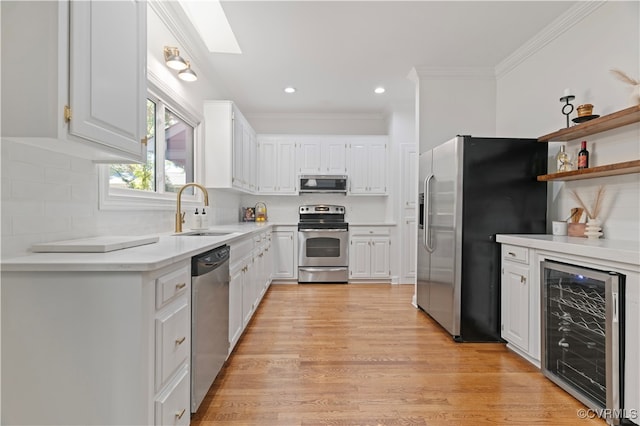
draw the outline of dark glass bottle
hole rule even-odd
[[[587,149],[586,145],[587,141],[582,141],[581,144],[581,149],[578,153],[577,160],[577,168],[580,169],[585,169],[589,167],[589,152]]]

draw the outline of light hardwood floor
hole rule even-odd
[[[580,419],[576,413],[584,406],[548,380],[533,366],[505,348],[505,344],[483,343],[456,343],[428,316],[411,305],[413,285],[351,285],[272,285],[246,331],[191,422],[192,426],[235,425],[448,425],[532,425],[575,426],[606,425],[602,420]]]

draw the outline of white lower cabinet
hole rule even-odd
[[[168,381],[176,370],[189,360],[190,355],[191,337],[191,328],[190,305],[187,297],[183,297],[178,301],[156,315],[156,389],[158,389]]]
[[[259,305],[271,282],[273,271],[271,256],[272,250],[272,233],[270,229],[231,243],[230,280],[229,303],[229,353],[231,353]]]
[[[528,266],[522,265],[517,265],[512,262],[507,261],[503,261],[502,272],[502,322],[501,327],[502,333],[502,337],[511,344],[516,346],[526,352],[529,350],[529,313],[530,309],[529,304],[529,271]]]
[[[390,237],[388,228],[364,228],[352,227],[352,235],[350,240],[349,261],[349,275],[350,279],[390,279]]]
[[[155,411],[156,425],[163,426],[169,425],[172,426],[185,426],[190,424],[190,413],[189,409],[190,403],[190,373],[188,368],[183,368],[178,373],[175,379],[157,398],[155,404]]]
[[[280,230],[280,227],[272,233],[273,261],[273,279],[293,279],[297,278],[297,239],[295,227],[291,227],[291,230]]]
[[[189,419],[190,323],[191,280],[190,259],[153,271],[2,271],[2,296],[4,301],[2,309],[2,384],[3,392],[1,424],[106,424],[181,424]],[[184,409],[185,413],[179,420],[176,415]]]
[[[511,348],[528,358],[536,365],[540,366],[539,344],[534,340],[539,338],[539,298],[534,292],[539,292],[539,285],[533,285],[533,275],[530,266],[530,261],[533,257],[527,248],[503,244],[501,248],[502,257],[501,282],[501,335],[508,343]]]
[[[243,328],[242,301],[244,276],[245,272],[245,265],[239,264],[230,270],[229,308],[229,352],[230,354],[242,334]]]

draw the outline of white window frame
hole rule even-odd
[[[156,210],[175,210],[177,193],[165,193],[132,189],[116,188],[110,187],[109,182],[110,173],[108,164],[100,164],[99,169],[99,210],[129,210],[133,209]],[[203,128],[202,124],[203,120],[202,115],[195,110],[187,101],[167,86],[155,81],[148,81],[148,98],[152,100],[156,99],[161,102],[175,114],[194,129],[194,182],[200,182],[203,175],[200,165],[202,160]],[[196,189],[195,195],[190,195],[185,191],[182,195],[182,206],[200,206],[204,198],[202,192]],[[164,175],[164,161],[162,170],[155,170],[158,175]],[[156,181],[163,182],[161,176],[156,176]]]

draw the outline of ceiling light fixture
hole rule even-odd
[[[297,92],[295,91],[297,90],[293,87],[286,87],[285,89],[284,87],[284,92],[290,94]]]
[[[385,88],[383,87],[378,87],[374,89],[374,93],[379,94],[385,93]]]
[[[196,81],[198,77],[197,76],[196,74],[191,68],[189,61],[186,61],[187,66],[188,67],[178,72],[178,76],[181,80],[191,82]]]
[[[164,56],[166,65],[170,68],[179,71],[183,70],[188,68],[188,64],[186,60],[181,57],[179,51],[177,47],[172,47],[164,46]]]

